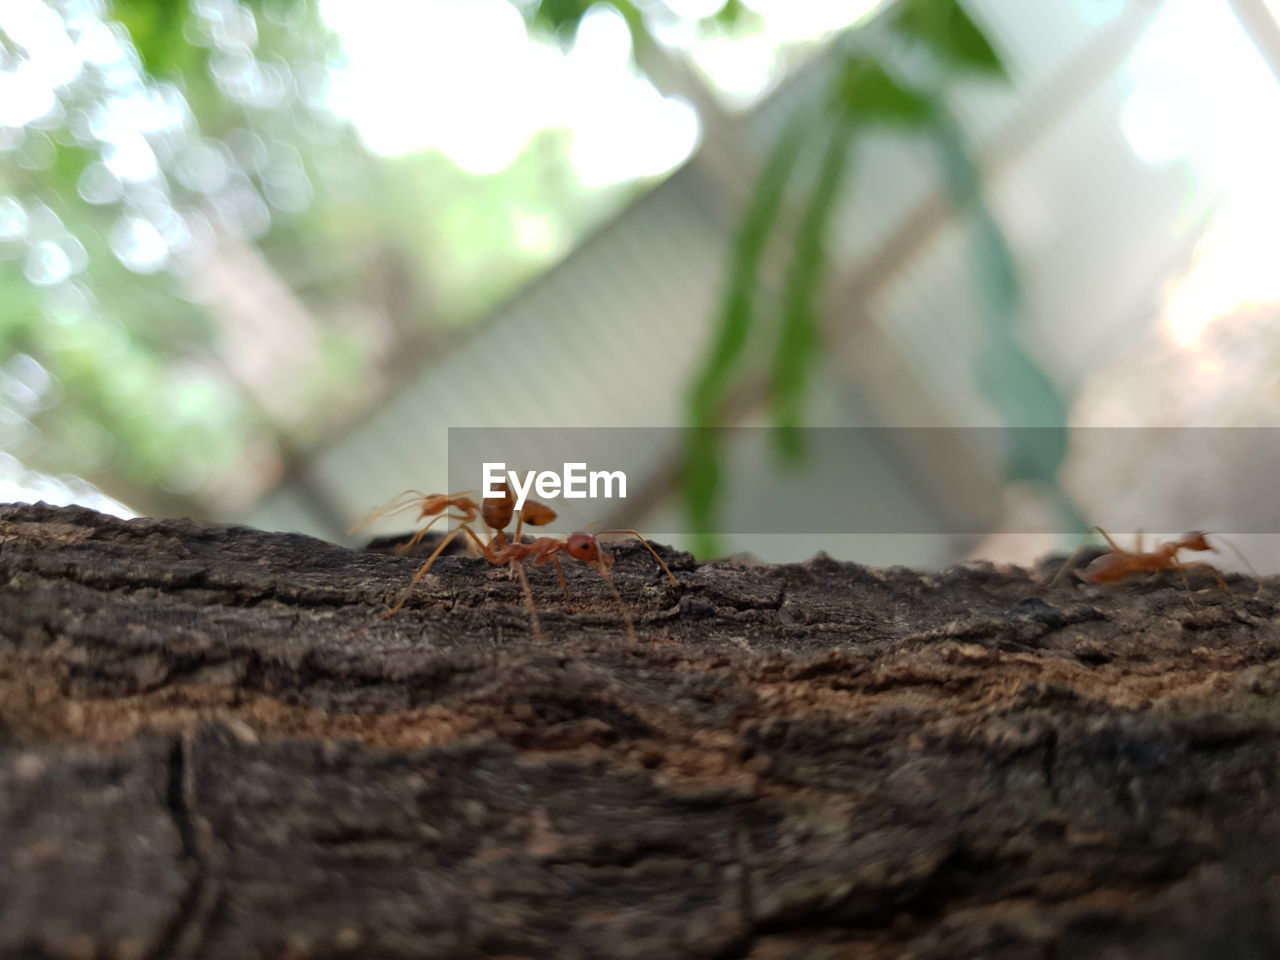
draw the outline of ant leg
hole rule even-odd
[[[624,533],[628,533],[640,540],[653,556],[673,584],[678,586],[679,583],[670,570],[667,565],[645,537],[635,530],[629,529],[612,530],[600,531],[601,534]]]
[[[395,552],[402,555],[407,554],[430,530],[434,523],[438,521],[444,515],[442,514],[433,518],[407,542],[396,547]]]
[[[412,592],[413,587],[425,576],[436,559],[448,545],[466,527],[459,527],[445,537],[430,556],[419,568],[400,601],[391,609],[382,615],[381,619],[385,619],[393,615],[403,608]]]
[[[549,553],[534,561],[534,566],[540,566],[544,565],[549,561],[554,563],[566,605],[572,610],[567,583],[561,562],[557,553]]]
[[[629,641],[634,645],[638,643],[633,621],[617,588],[613,581],[604,558],[604,550],[597,550],[597,567],[610,590],[614,596],[625,624]]]
[[[480,547],[486,558],[493,562],[492,557],[468,525],[462,524],[445,537],[430,556],[420,567],[414,576],[402,599],[390,610],[382,615],[381,619],[385,619],[393,615],[403,608],[412,592],[413,587],[426,576],[435,561],[454,538],[460,533],[465,532]]]
[[[487,545],[481,545],[482,552],[486,557],[491,558],[496,552],[504,549],[507,545],[507,541],[505,531],[501,529],[496,529],[491,532]],[[512,579],[512,573],[509,565],[507,575],[508,579]]]
[[[528,608],[530,613],[531,625],[534,641],[540,643],[543,639],[540,622],[532,592],[522,563],[513,557],[509,563],[517,572]]]
[[[1089,534],[1086,534],[1082,541],[1043,588],[1044,593],[1050,591],[1062,578],[1067,571],[1072,568],[1075,562],[1088,545]],[[1114,543],[1107,534],[1098,527],[1092,529],[1103,535],[1114,548]]]
[[[1092,529],[1104,538],[1114,552],[1127,554],[1130,553],[1117,545],[1113,539],[1104,529],[1099,526],[1095,525]],[[1139,545],[1138,552],[1141,552],[1141,533],[1140,530],[1138,534],[1139,540]]]
[[[494,552],[489,545],[485,544],[467,523],[462,523],[458,529],[464,529],[467,533],[475,547],[485,559],[494,564],[499,563]]]
[[[1085,542],[1081,543],[1063,563],[1055,574],[1042,588],[1044,592],[1051,591],[1062,578],[1065,573],[1069,570],[1087,546],[1087,538]]]
[[[1176,568],[1180,573],[1184,582],[1184,587],[1189,603],[1195,607],[1200,606],[1195,600],[1190,587],[1189,580],[1186,573],[1186,566],[1179,564]]]
[[[560,585],[561,585],[566,604],[571,608],[570,599],[566,579],[564,575],[563,568],[558,556],[553,554],[552,558],[555,564]]]
[[[1218,569],[1211,564],[1201,561],[1185,562],[1175,561],[1176,568],[1183,572],[1184,580],[1186,579],[1186,570],[1193,568],[1204,568],[1211,572],[1220,587],[1230,594],[1234,595],[1232,591]]]
[[[433,518],[407,542],[395,548],[396,552],[403,555],[408,553],[430,530],[435,523],[443,518],[463,522],[467,522],[475,518],[460,515],[448,514],[438,514]]]

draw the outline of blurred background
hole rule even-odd
[[[1177,505],[1187,489],[1224,491],[1215,514],[1189,516],[1186,525],[1234,533],[1259,568],[1280,569],[1280,548],[1234,509],[1246,500],[1276,500],[1273,476],[1241,481],[1229,458],[1188,464],[1142,429],[1132,444],[1089,447],[1087,427],[1280,427],[1280,28],[1273,0],[163,0],[1,0],[0,5],[0,501],[79,502],[123,515],[188,515],[342,540],[352,522],[404,489],[447,490],[449,427],[605,427],[679,427],[613,515],[565,519],[631,526],[705,555],[746,551],[774,561],[827,553],[871,563],[939,564],[972,556],[1021,561],[1074,543],[1109,503]],[[768,510],[809,470],[804,427],[1041,427],[1036,441],[991,454],[962,442],[892,450],[851,477],[827,474],[825,498],[902,497],[935,516],[975,518],[991,535],[734,534],[716,524],[727,511]],[[720,426],[771,426],[772,449],[738,449]],[[1039,514],[1051,533],[1019,534]],[[534,446],[511,452],[512,466],[537,456]],[[404,530],[403,515],[365,532]]]

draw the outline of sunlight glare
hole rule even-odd
[[[793,0],[744,0],[745,4],[767,19],[778,41],[810,39],[834,30],[842,29],[858,21],[883,4],[884,0],[810,0],[804,3]]]
[[[665,5],[677,16],[691,20],[697,20],[713,16],[719,12],[725,5],[726,0],[664,0]]]
[[[1280,207],[1280,184],[1274,173],[1280,166],[1280,127],[1271,120],[1280,113],[1280,87],[1235,18],[1218,6],[1191,0],[1177,0],[1168,6],[1125,66],[1132,92],[1122,114],[1121,129],[1136,157],[1144,163],[1163,164],[1178,160],[1186,164],[1199,194],[1216,199],[1213,224],[1197,248],[1191,269],[1170,288],[1161,322],[1165,335],[1181,349],[1196,350],[1204,333],[1216,319],[1236,312],[1244,303],[1280,300],[1280,234],[1276,212]],[[1195,49],[1199,69],[1187,70],[1186,50]]]
[[[479,175],[499,172],[513,161],[539,126],[536,75],[531,63],[524,22],[507,0],[322,0],[321,11],[328,24],[341,36],[348,64],[330,70],[330,105],[335,112],[353,122],[370,150],[386,157],[432,149],[440,150],[466,172]]]
[[[566,128],[572,135],[571,160],[583,184],[596,186],[664,173],[687,157],[698,140],[697,116],[687,103],[663,98],[630,64],[630,33],[617,11],[600,5],[583,16],[574,48],[566,53],[549,43],[530,39],[518,10],[505,0],[321,0],[321,14],[342,39],[346,63],[330,68],[328,103],[335,113],[351,121],[371,151],[388,157],[429,150],[440,151],[466,173],[479,176],[499,173],[513,163],[537,131]]]

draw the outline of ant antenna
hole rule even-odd
[[[1216,539],[1220,541],[1228,547],[1233,553],[1246,567],[1254,578],[1257,585],[1255,597],[1259,597],[1263,595],[1263,581],[1257,570],[1240,549],[1231,541],[1220,535],[1215,535]]]
[[[617,534],[628,533],[640,540],[653,556],[669,579],[673,585],[678,585],[679,583],[667,565],[645,537],[635,530],[631,529],[600,530],[599,534]]]
[[[367,513],[356,523],[346,531],[346,535],[350,536],[381,517],[400,513],[419,503],[427,500],[429,495],[417,490],[405,490],[386,504]]]

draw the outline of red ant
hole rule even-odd
[[[426,576],[434,562],[460,533],[465,533],[480,553],[493,564],[514,568],[520,579],[530,614],[535,639],[541,640],[540,622],[522,562],[530,558],[537,567],[553,561],[567,603],[570,597],[558,554],[564,553],[584,563],[595,563],[618,601],[630,639],[635,640],[634,625],[608,571],[612,559],[592,534],[576,533],[563,540],[543,536],[525,544],[521,538],[524,525],[543,526],[555,520],[557,515],[551,507],[528,499],[517,515],[515,498],[506,483],[499,483],[500,496],[484,498],[478,506],[466,493],[422,495],[420,491],[407,491],[362,521],[354,530],[378,517],[397,513],[416,505],[421,506],[418,519],[433,518],[411,540],[400,548],[403,552],[415,545],[442,516],[459,521],[459,526],[443,538],[415,574],[404,596],[382,619],[392,616],[405,605],[415,585]],[[629,533],[642,541],[674,585],[678,582],[663,560],[643,536],[634,530],[611,530],[600,533]],[[493,532],[487,544],[482,541],[471,526],[479,517]],[[505,531],[513,519],[517,519],[515,539],[508,543]],[[450,508],[458,512],[446,513]]]
[[[426,494],[416,490],[406,490],[384,506],[369,513],[347,531],[348,537],[380,517],[395,515],[416,506],[421,507],[416,521],[433,518],[407,542],[396,547],[396,553],[406,553],[427,534],[436,521],[444,517],[459,520],[474,520],[480,508],[465,492],[454,494]],[[447,509],[457,509],[458,514],[446,514]]]
[[[613,559],[600,545],[595,535],[577,531],[563,540],[549,537],[540,537],[528,543],[514,542],[493,552],[489,559],[496,564],[508,563],[514,566],[521,579],[529,607],[535,640],[541,638],[540,623],[521,561],[532,558],[534,567],[554,561],[561,587],[567,603],[569,595],[559,554],[564,553],[583,563],[594,563],[617,601],[625,623],[629,639],[634,643],[636,636],[633,622],[609,572]],[[600,533],[630,533],[644,544],[674,585],[678,582],[659,554],[638,531],[627,529],[605,531]]]
[[[516,508],[516,499],[506,482],[499,482],[494,486],[501,491],[500,496],[483,498],[480,514],[486,525],[496,532],[490,540],[490,547],[495,541],[500,548],[506,544],[505,530],[515,516]],[[514,542],[521,542],[523,525],[544,526],[555,520],[557,516],[556,512],[545,505],[533,500],[526,500],[524,506],[520,508]],[[474,522],[475,516],[473,512],[464,522]]]
[[[479,516],[495,532],[491,538],[491,543],[505,544],[505,528],[509,525],[515,514],[515,498],[502,482],[502,497],[486,498],[479,505],[468,495],[471,491],[443,494],[425,494],[416,490],[407,490],[384,506],[372,512],[347,531],[349,536],[380,517],[394,515],[416,506],[420,508],[417,520],[432,518],[410,540],[395,549],[400,553],[407,553],[428,533],[436,521],[444,518],[473,524]],[[540,526],[552,522],[556,517],[555,511],[536,501],[527,501],[518,518],[516,540],[520,538],[523,525]],[[447,513],[451,509],[457,513]]]
[[[1205,569],[1212,573],[1219,586],[1228,592],[1232,592],[1219,570],[1211,564],[1202,561],[1184,562],[1177,558],[1179,551],[1218,552],[1208,541],[1204,531],[1191,531],[1176,539],[1160,544],[1153,551],[1144,551],[1140,532],[1136,551],[1123,550],[1101,527],[1096,526],[1092,529],[1102,536],[1112,550],[1094,559],[1082,570],[1075,572],[1078,578],[1090,584],[1116,583],[1136,574],[1176,569],[1181,573],[1189,598],[1191,592],[1185,571],[1195,568]],[[1085,545],[1081,545],[1047,585],[1051,589],[1072,565]],[[1257,577],[1253,567],[1234,545],[1226,543],[1233,551]],[[1261,581],[1258,577],[1258,591],[1262,590]]]

